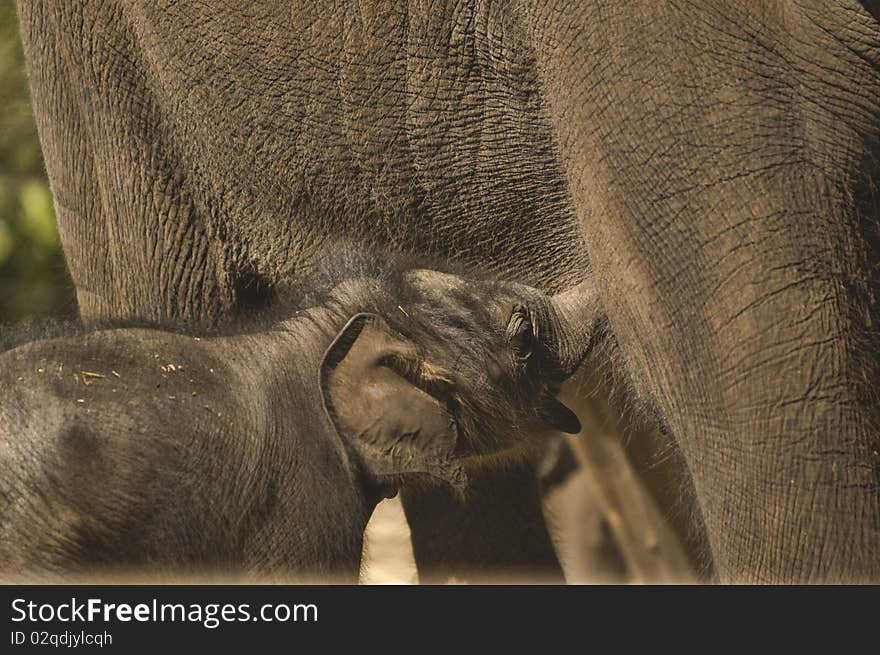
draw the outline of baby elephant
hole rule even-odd
[[[431,270],[393,266],[381,267],[350,261],[319,277],[293,303],[281,293],[274,304],[272,319],[240,326],[234,332],[196,335],[145,328],[114,328],[28,343],[0,354],[0,569],[6,578],[100,575],[242,575],[250,578],[296,580],[357,580],[364,528],[378,500],[426,477],[442,480],[467,494],[466,462],[511,449],[546,429],[577,432],[578,419],[553,397],[586,354],[597,315],[596,296],[587,282],[553,299],[523,285],[472,280]]]

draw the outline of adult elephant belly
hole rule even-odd
[[[22,2],[21,16],[38,123],[59,216],[64,245],[84,318],[127,317],[209,321],[260,299],[260,291],[280,282],[295,281],[313,266],[323,247],[341,238],[422,255],[437,255],[555,291],[576,283],[587,270],[586,256],[527,49],[518,42],[518,28],[504,15],[479,12],[403,13],[387,8],[375,15],[333,13],[309,3],[293,10],[286,3],[258,2],[248,10],[177,3],[143,3],[120,10],[114,3],[86,2],[67,7]]]
[[[47,3],[22,1],[20,15],[37,119],[57,209],[64,248],[84,320],[131,318],[177,322],[217,322],[265,303],[275,285],[301,279],[338,240],[452,260],[553,292],[573,285],[585,276],[589,265],[527,48],[521,42],[519,29],[499,8],[462,11],[459,6],[402,13],[393,7],[347,15],[305,3],[256,2],[246,8],[186,3]],[[502,573],[557,580],[561,571],[545,528],[531,463],[500,473],[472,475],[478,499],[463,505],[441,490],[424,490],[404,498],[423,581],[452,576],[474,580]]]

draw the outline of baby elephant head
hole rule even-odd
[[[466,483],[463,461],[507,451],[534,435],[553,430],[575,433],[581,429],[577,417],[556,399],[560,384],[575,371],[588,353],[600,307],[593,286],[587,282],[552,298],[535,289],[518,284],[472,281],[436,271],[412,270],[403,275],[398,288],[384,291],[385,302],[351,317],[327,350],[320,367],[321,387],[327,413],[363,473],[374,482],[392,490],[415,474],[439,478],[462,490]]]

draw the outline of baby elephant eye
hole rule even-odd
[[[527,308],[522,306],[515,306],[510,316],[506,330],[506,336],[507,342],[513,351],[518,360],[527,360],[531,355],[537,333],[537,329]]]

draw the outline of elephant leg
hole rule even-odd
[[[421,583],[438,584],[452,580],[473,583],[485,583],[511,580],[550,583],[564,583],[564,576],[543,516],[535,463],[529,460],[506,467],[469,472],[469,492],[465,499],[458,498],[449,488],[436,486],[407,489],[400,494],[412,535],[413,550]]]
[[[722,582],[877,582],[880,578],[880,433],[878,341],[880,266],[877,189],[880,131],[876,118],[880,104],[880,23],[859,7],[791,5],[792,12],[753,11],[754,4],[711,3],[682,7],[669,3],[639,2],[621,11],[613,6],[557,4],[520,5],[534,29],[533,44],[571,190],[609,323],[638,397],[660,414],[678,443],[692,477],[718,577]]]
[[[622,500],[621,508],[632,530],[643,532],[643,546],[651,545],[642,556],[643,570],[651,574],[645,579],[661,582],[665,579],[711,581],[714,576],[706,535],[695,499],[691,477],[680,451],[670,436],[661,434],[651,417],[637,417],[631,412],[625,417],[624,398],[613,399],[612,393],[622,383],[610,362],[616,359],[612,343],[605,343],[577,376],[568,382],[561,398],[579,414],[583,430],[575,444],[597,484],[614,490],[612,495]],[[583,388],[592,390],[587,398],[582,392]]]
[[[581,580],[592,582],[617,580],[633,583],[685,583],[707,578],[708,573],[701,564],[706,547],[681,520],[692,518],[680,489],[690,486],[668,459],[668,451],[674,448],[668,440],[650,430],[647,423],[630,419],[625,428],[618,404],[612,405],[613,376],[603,364],[605,356],[593,357],[564,387],[559,398],[579,416],[582,429],[579,435],[563,437],[562,452],[568,452],[576,474],[569,483],[580,491],[577,497],[566,489],[567,499],[561,500],[558,495],[549,511],[562,537],[557,539],[568,574],[572,563]],[[590,521],[595,525],[591,535],[585,528]],[[608,551],[614,551],[619,563],[608,557]],[[607,541],[611,548],[596,548]]]

